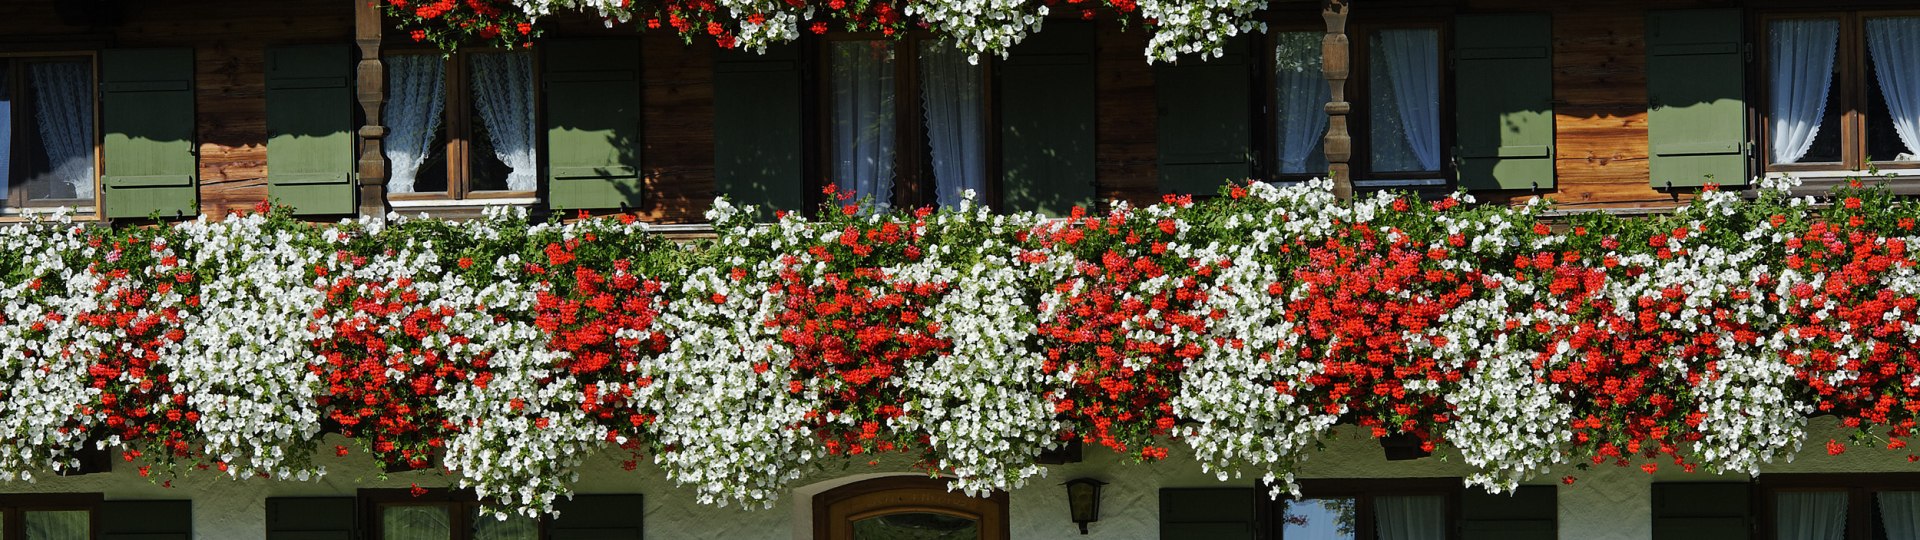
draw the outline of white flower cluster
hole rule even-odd
[[[930,25],[941,29],[951,43],[960,51],[969,55],[970,61],[977,63],[979,55],[997,53],[1004,56],[1006,51],[1033,33],[1039,32],[1049,10],[1045,4],[1023,0],[972,0],[968,1],[925,1],[908,3],[903,10],[909,15],[916,16]]]
[[[1266,31],[1266,23],[1254,17],[1255,12],[1265,8],[1268,2],[1264,0],[1139,0],[1139,7],[1143,16],[1154,23],[1146,54],[1150,60],[1172,62],[1181,54],[1197,54],[1200,60],[1225,56],[1225,47],[1229,39],[1237,35]]]

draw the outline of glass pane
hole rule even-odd
[[[974,520],[950,515],[920,512],[884,515],[853,522],[853,539],[858,540],[948,540],[977,539],[979,535],[979,524]]]
[[[411,505],[382,507],[382,535],[385,540],[451,540],[452,533],[448,509],[442,506],[427,506]]]
[[[91,200],[93,196],[94,170],[94,117],[92,65],[89,61],[79,58],[28,62],[24,69],[26,101],[31,107],[31,115],[22,114],[22,133],[30,162],[15,168],[31,199]]]
[[[539,540],[539,520],[516,515],[503,520],[481,515],[476,510],[474,517],[474,540]]]
[[[928,40],[921,42],[920,54],[922,111],[925,118],[927,167],[934,181],[936,200],[941,206],[957,207],[966,191],[972,190],[985,203],[987,172],[986,157],[984,67],[968,62],[966,54],[944,41]]]
[[[1440,61],[1438,31],[1431,29],[1379,30],[1370,37],[1369,100],[1371,127],[1371,166],[1375,172],[1413,172],[1438,171],[1440,166],[1439,81]]]
[[[1778,164],[1797,163],[1836,163],[1841,161],[1841,108],[1839,104],[1837,52],[1841,25],[1837,19],[1793,19],[1772,21],[1768,26],[1769,162]]]
[[[1356,500],[1349,498],[1332,499],[1312,499],[1284,501],[1284,520],[1281,537],[1285,540],[1352,540],[1356,538]]]
[[[386,57],[387,71],[387,93],[382,115],[389,131],[383,143],[384,153],[390,164],[389,190],[394,193],[445,191],[447,182],[445,113],[446,83],[446,63],[440,55],[395,55]]]
[[[1867,83],[1869,98],[1866,109],[1867,132],[1866,139],[1868,158],[1872,162],[1920,161],[1920,17],[1869,18],[1866,25],[1869,54]]]
[[[1309,174],[1324,175],[1329,169],[1323,149],[1324,137],[1328,122],[1325,106],[1331,99],[1331,92],[1322,69],[1322,33],[1308,32],[1280,32],[1275,35],[1275,95],[1276,113],[1274,117],[1275,159],[1280,174]]]
[[[86,540],[90,539],[90,515],[88,511],[26,511],[23,517],[26,540]]]
[[[1845,492],[1828,491],[1824,492],[1781,492],[1776,495],[1775,526],[1780,540],[1840,540],[1845,538],[1848,515],[1848,496]]]
[[[533,191],[536,184],[536,133],[534,113],[532,58],[527,52],[473,54],[468,57],[472,81],[471,130],[469,144],[469,188],[476,191],[508,190]]]
[[[1440,496],[1383,496],[1374,498],[1377,535],[1380,540],[1419,540],[1445,538],[1447,529],[1445,497]]]
[[[843,192],[852,192],[856,198],[871,197],[882,206],[890,201],[894,179],[895,145],[894,49],[892,41],[836,41],[830,43],[830,113],[832,178]]]
[[[1904,492],[1882,492],[1876,494],[1876,511],[1878,515],[1875,523],[1880,527],[1876,537],[1886,539],[1920,538],[1920,492],[1906,491]]]

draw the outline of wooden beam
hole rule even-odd
[[[1348,123],[1351,106],[1346,97],[1346,82],[1350,72],[1350,42],[1346,32],[1346,26],[1351,0],[1323,0],[1322,15],[1327,28],[1323,41],[1323,71],[1331,90],[1331,100],[1324,108],[1330,119],[1324,142],[1324,151],[1327,158],[1336,195],[1342,199],[1351,199],[1353,192],[1351,173],[1351,139]]]
[[[351,0],[355,6],[355,33],[361,56],[357,69],[357,98],[363,109],[365,122],[358,132],[360,139],[360,152],[358,160],[358,214],[380,220],[386,213],[385,185],[389,176],[388,164],[384,157],[383,140],[387,133],[382,119],[385,85],[381,49],[384,24],[381,10],[378,3],[365,0]]]

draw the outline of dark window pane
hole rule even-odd
[[[427,157],[418,172],[414,186],[414,193],[445,193],[448,189],[449,168],[447,151],[448,139],[446,123],[442,122],[436,127],[433,142],[427,146]]]
[[[884,515],[858,520],[853,523],[853,539],[858,540],[971,540],[979,537],[979,524],[974,520],[950,515],[926,512],[914,512]]]
[[[386,506],[381,509],[381,536],[387,540],[452,540],[452,530],[448,508],[441,506],[409,505],[407,506]]]

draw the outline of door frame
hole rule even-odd
[[[981,523],[980,540],[1007,540],[1011,537],[1008,516],[1008,494],[1001,490],[983,499],[948,490],[946,479],[917,476],[901,476],[872,479],[838,487],[815,496],[813,502],[814,520],[814,539],[819,540],[852,540],[851,524],[854,520],[895,513],[912,512],[936,513],[976,519]]]

